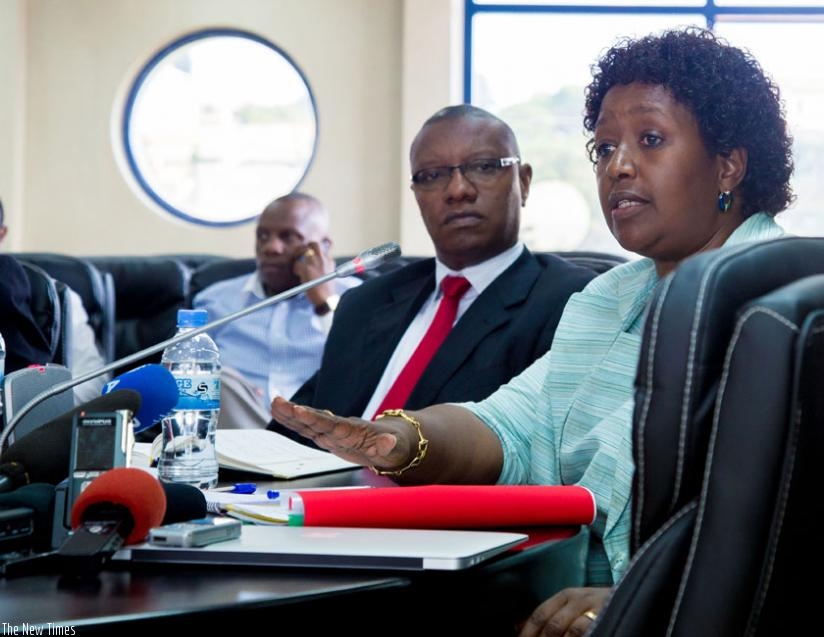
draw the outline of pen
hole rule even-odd
[[[241,494],[254,494],[257,488],[255,483],[237,483],[231,486],[215,488],[213,491],[234,493]]]
[[[219,492],[224,492],[237,494],[251,495],[257,493],[257,487],[255,483],[236,483],[235,485],[212,489],[212,491]],[[266,490],[266,498],[270,500],[275,500],[279,498],[281,492],[274,490]]]
[[[270,523],[288,523],[291,516],[287,516],[279,515],[275,512],[268,514],[245,510],[241,507],[234,506],[229,504],[223,506],[225,512],[234,517],[239,517],[246,520]]]

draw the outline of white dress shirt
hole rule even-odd
[[[471,285],[460,301],[455,321],[456,324],[473,302],[495,279],[518,259],[524,250],[523,242],[517,242],[513,247],[485,261],[457,271],[452,270],[436,259],[435,276],[435,289],[423,304],[397,345],[371,398],[362,415],[363,419],[371,419],[377,409],[427,331],[436,313],[442,294],[440,287],[443,278],[448,275],[465,277]]]

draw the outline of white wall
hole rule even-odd
[[[24,25],[23,0],[0,0],[0,197],[4,204],[6,226],[22,226],[22,189],[24,153],[23,135],[25,102]],[[20,238],[12,234],[5,240],[4,250],[18,249]]]
[[[10,230],[7,249],[75,254],[158,254],[172,252],[199,252],[241,256],[251,255],[253,225],[230,228],[203,228],[155,212],[133,193],[116,165],[110,132],[112,110],[137,67],[161,46],[185,32],[211,26],[235,27],[256,32],[282,48],[304,71],[316,97],[320,128],[317,156],[301,188],[325,200],[333,214],[333,233],[339,255],[389,240],[401,240],[406,253],[430,253],[430,248],[408,188],[408,145],[423,120],[441,106],[459,101],[459,82],[453,75],[463,43],[454,37],[460,22],[460,0],[0,0],[0,195],[7,204]]]
[[[400,164],[402,168],[401,188],[404,194],[401,198],[401,216],[398,239],[406,253],[421,255],[434,254],[431,241],[423,226],[414,198],[410,193],[409,148],[415,136],[426,119],[444,106],[462,102],[463,72],[463,3],[459,0],[407,0],[404,5],[404,42],[403,49],[401,147]]]

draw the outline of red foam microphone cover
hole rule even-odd
[[[85,521],[84,517],[89,507],[99,504],[104,505],[119,505],[128,510],[134,520],[134,526],[124,544],[134,544],[145,540],[150,529],[160,525],[166,510],[166,495],[159,481],[149,473],[141,469],[122,467],[108,470],[95,479],[84,489],[76,500],[71,513],[72,528],[76,529]]]

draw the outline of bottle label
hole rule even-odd
[[[220,408],[220,374],[208,375],[186,376],[174,375],[178,387],[179,399],[175,409],[180,410],[215,410]]]

